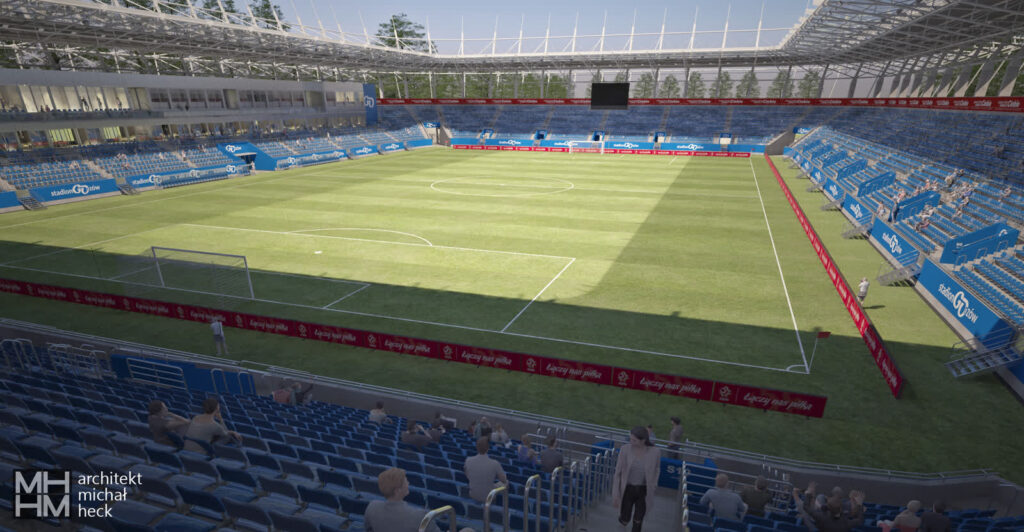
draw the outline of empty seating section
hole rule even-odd
[[[500,106],[488,105],[449,105],[440,107],[445,119],[445,124],[451,131],[453,136],[460,137],[477,137],[483,129],[489,128],[496,115],[500,110]]]
[[[390,135],[399,141],[406,141],[419,140],[427,138],[419,127],[415,125],[398,130],[390,130]]]
[[[606,126],[606,140],[650,141],[660,125],[662,116],[665,108],[661,106],[641,106],[625,111],[613,110],[608,112],[608,120]]]
[[[415,106],[392,106],[381,106],[379,117],[381,124],[390,129],[400,129],[418,125],[421,121],[417,120],[414,115],[409,111]]]
[[[0,465],[7,468],[40,465],[66,468],[85,473],[114,470],[142,473],[145,481],[135,502],[153,511],[144,521],[151,522],[178,507],[189,508],[189,516],[210,529],[225,519],[252,519],[262,515],[254,507],[282,514],[287,519],[305,519],[337,529],[361,530],[362,515],[369,501],[381,499],[376,483],[377,474],[392,466],[405,469],[412,490],[406,501],[420,507],[456,506],[461,524],[481,529],[482,505],[470,499],[462,467],[466,458],[475,454],[475,442],[471,434],[456,428],[443,435],[441,441],[421,450],[399,443],[400,433],[410,421],[393,416],[383,425],[367,421],[368,411],[319,402],[297,407],[275,403],[270,397],[250,395],[218,395],[225,424],[243,436],[242,446],[212,445],[212,457],[154,443],[146,423],[148,402],[159,398],[174,412],[187,418],[199,412],[207,393],[124,382],[115,378],[99,379],[77,375],[70,376],[41,371],[51,366],[44,348],[38,348],[40,366],[35,372],[4,371],[0,381]],[[515,447],[493,446],[489,454],[501,463],[512,485],[510,501],[512,520],[522,530],[523,486],[530,476],[541,473],[533,466],[516,460]],[[549,531],[549,482],[543,473],[541,530]],[[563,519],[568,515],[570,481],[563,484]],[[0,474],[0,482],[7,484],[13,476]],[[492,510],[492,519],[500,518],[500,508]]]
[[[722,133],[727,133],[726,122],[728,108],[723,106],[693,107],[679,106],[670,108],[666,129],[671,142],[695,142],[710,143]]]
[[[296,155],[298,152],[293,151],[287,143],[275,140],[273,141],[258,141],[253,144],[260,150],[272,157],[287,157]]]
[[[494,126],[494,137],[533,139],[536,131],[542,128],[552,108],[548,106],[519,106],[511,105],[503,107],[497,121]]]
[[[195,166],[201,168],[213,166],[235,164],[239,162],[237,159],[226,156],[215,147],[199,147],[201,148],[190,149],[184,151],[185,158]]]
[[[806,112],[806,108],[794,107],[764,107],[760,108],[746,107],[731,107],[731,118],[727,129],[720,132],[730,132],[734,134],[734,142],[744,144],[763,144],[782,132],[790,130],[797,125],[798,119]]]
[[[590,140],[593,132],[601,129],[606,114],[611,111],[592,111],[584,106],[556,106],[550,120],[548,128],[549,132],[548,138],[559,139]]]
[[[25,162],[9,166],[0,166],[0,177],[12,186],[18,189],[27,189],[45,186],[59,185],[85,181],[101,179],[100,175],[88,167],[85,162],[74,161]]]

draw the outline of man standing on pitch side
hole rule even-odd
[[[210,325],[217,350],[217,355],[227,355],[228,351],[224,334],[223,326],[220,318],[212,318]]]

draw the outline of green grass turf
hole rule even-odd
[[[893,400],[763,160],[512,153],[427,150],[57,207],[46,211],[7,214],[0,221],[0,276],[233,309],[303,320],[828,395],[826,419],[814,420],[671,398],[229,329],[233,357],[349,379],[619,427],[651,422],[665,426],[669,415],[682,415],[690,439],[786,457],[915,471],[993,468],[1018,481],[1024,478],[1024,458],[1014,451],[1024,414],[994,376],[955,381],[942,366],[956,338],[911,289],[872,286],[867,308],[909,381],[902,400]],[[207,326],[0,294],[0,315],[98,334],[205,353],[213,351]],[[246,255],[258,302],[153,287],[153,273],[140,257],[153,245]],[[866,241],[840,239],[843,217],[816,209],[821,196],[803,192],[807,184],[780,167],[848,279],[877,275],[881,259]],[[810,374],[780,371],[803,364],[793,318],[809,359],[816,328],[835,332],[818,347]],[[182,273],[175,285],[208,291],[204,281]]]

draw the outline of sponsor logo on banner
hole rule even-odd
[[[496,144],[503,145],[518,146],[522,144],[522,142],[514,139],[508,139],[504,140],[499,140]]]
[[[240,151],[242,151],[243,148],[239,146],[233,145],[226,145],[225,144],[224,149],[232,154],[234,154]]]
[[[327,342],[364,346],[376,349],[514,371],[518,371],[597,384],[608,384],[626,388],[706,400],[711,398],[716,385],[713,381],[606,366],[586,362],[523,354],[455,344],[438,344],[429,340],[400,337],[317,324],[197,307],[167,304],[163,302],[75,290],[72,297],[64,288],[0,279],[0,290],[17,293],[27,292],[32,296],[74,301],[78,303],[104,307],[120,306],[118,301],[123,299],[125,310],[200,322],[218,318],[234,327],[279,335],[303,337]],[[735,405],[761,408],[814,417],[822,417],[827,398],[724,383],[719,387],[715,400],[729,399],[730,390],[750,396],[746,399],[725,401]],[[770,402],[767,408],[762,397],[791,398],[790,406],[777,401]],[[805,399],[815,405],[811,412],[801,408],[796,398]],[[365,334],[365,342],[360,339]]]
[[[885,233],[882,238],[885,243],[889,246],[890,252],[893,256],[897,256],[902,255],[903,251],[900,241],[898,237],[895,233]]]
[[[939,284],[938,292],[947,299],[955,310],[956,316],[962,320],[969,320],[972,324],[977,322],[978,318],[978,314],[971,304],[970,300],[963,290],[958,287],[953,288],[943,283]]]
[[[367,108],[371,109],[375,107],[376,105],[376,101],[374,97],[372,96],[364,96],[364,107]]]
[[[368,147],[364,147],[354,150],[354,153],[359,155],[368,154],[372,152],[372,150]]]
[[[859,219],[864,216],[863,209],[859,203],[852,203],[850,206],[850,211],[854,216],[855,218]]]

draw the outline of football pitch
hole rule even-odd
[[[607,425],[663,424],[669,415],[681,415],[693,440],[797,458],[928,472],[987,466],[1023,478],[1022,458],[1009,451],[1024,415],[993,376],[955,382],[941,365],[956,339],[911,289],[872,286],[866,306],[910,383],[903,399],[893,400],[763,158],[739,159],[504,152],[463,152],[429,149],[55,207],[42,212],[12,213],[0,217],[0,277],[11,278],[536,354],[825,395],[830,397],[824,420],[815,421],[568,382],[229,329],[232,357],[354,380]],[[1,294],[2,316],[203,353],[213,351],[206,326]],[[819,201],[779,158],[775,161],[849,280],[878,275],[881,259],[864,240],[841,240],[842,217],[818,210]],[[153,246],[244,256],[248,269],[209,279],[201,272],[158,272],[151,255]],[[928,445],[929,454],[909,456],[887,445],[896,436],[910,437],[936,425],[944,438]],[[975,443],[965,433],[973,428],[1008,436]],[[816,331],[835,333],[815,348]],[[866,448],[848,452],[854,434]],[[932,411],[944,412],[941,421],[926,417]]]

